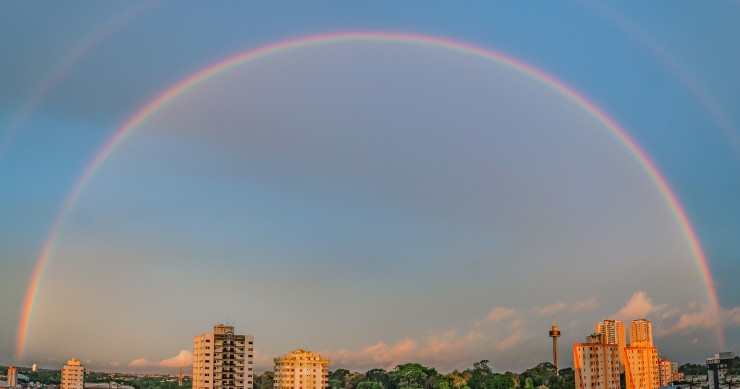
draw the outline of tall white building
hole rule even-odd
[[[11,388],[17,386],[17,368],[16,368],[11,365],[8,367],[7,374],[7,386]]]
[[[650,321],[643,319],[636,320],[632,320],[630,324],[630,347],[652,347],[653,345],[652,329]]]
[[[617,344],[610,344],[606,343],[602,334],[594,334],[586,338],[586,343],[574,344],[573,348],[575,377],[575,389],[620,389],[620,377],[619,368],[620,364],[619,347]]]
[[[595,333],[604,335],[604,342],[607,344],[613,344],[618,345],[620,358],[620,371],[623,372],[626,361],[626,356],[624,350],[626,346],[626,336],[624,323],[618,320],[604,320],[595,324]]]
[[[300,349],[297,349],[279,358],[274,359],[275,366],[274,371],[274,389],[324,389],[328,388],[328,370],[329,360],[321,358],[319,354],[314,353]]]
[[[84,381],[85,369],[78,359],[72,358],[62,367],[61,376],[61,382],[60,389],[84,389]]]
[[[213,333],[205,333],[194,337],[192,389],[252,389],[254,380],[253,363],[253,336],[235,335],[233,326],[218,324],[213,327]]]
[[[652,329],[650,321],[643,319],[632,320],[630,324],[630,345],[625,348],[626,363],[625,366],[625,373],[626,389],[658,389],[660,386],[660,377],[657,348],[653,346]]]

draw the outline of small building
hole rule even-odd
[[[729,389],[730,385],[729,377],[726,374],[733,363],[734,355],[732,352],[722,352],[715,354],[715,356],[706,360],[707,369],[708,389]]]
[[[328,371],[329,359],[324,359],[318,354],[300,349],[296,349],[285,355],[279,358],[274,358],[274,389],[324,389],[328,388]]]
[[[84,389],[84,381],[85,369],[78,359],[72,358],[62,367],[61,374],[61,382],[60,389]]]

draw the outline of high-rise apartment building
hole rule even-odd
[[[213,327],[213,333],[205,333],[194,337],[192,389],[252,389],[254,380],[253,363],[253,336],[235,335],[233,326],[218,324]]]
[[[279,358],[274,359],[275,366],[274,371],[274,389],[324,389],[328,388],[328,370],[329,360],[321,358],[319,354],[314,353],[300,349],[297,349]]]
[[[625,367],[625,373],[626,389],[658,389],[660,386],[659,378],[658,355],[658,351],[656,347],[640,346],[630,346],[625,348],[625,352],[627,360]]]
[[[7,386],[11,388],[17,386],[17,368],[16,368],[11,365],[8,367],[7,374]]]
[[[83,389],[84,385],[84,381],[85,369],[78,359],[74,358],[68,360],[67,364],[63,365],[61,373],[61,382],[60,389]]]
[[[619,389],[620,385],[619,364],[620,366],[619,347],[617,344],[607,344],[602,334],[594,334],[586,338],[586,343],[578,344],[574,344],[573,349],[574,358],[575,382],[576,389]]]
[[[643,319],[640,319],[631,321],[630,326],[630,347],[652,347],[653,345],[652,329],[650,321]]]
[[[618,320],[604,320],[595,324],[595,332],[604,336],[605,343],[618,345],[620,358],[620,372],[624,372],[624,366],[626,363],[626,356],[624,352],[626,345],[626,336],[624,323]]]

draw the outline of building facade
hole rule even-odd
[[[274,389],[324,389],[328,388],[328,370],[329,360],[321,358],[319,354],[314,353],[300,349],[297,349],[279,358],[274,358]]]
[[[618,345],[620,360],[620,372],[624,372],[624,366],[626,363],[626,356],[624,352],[626,345],[626,335],[624,323],[618,320],[604,320],[595,324],[595,332],[604,336],[605,343]]]
[[[658,361],[659,383],[660,387],[670,386],[674,380],[674,375],[672,369],[675,364],[671,361],[665,358],[659,357]]]
[[[656,347],[650,347],[630,346],[625,348],[625,352],[627,360],[625,367],[625,375],[626,389],[657,389],[660,387],[658,362],[658,351]]]
[[[213,327],[213,332],[194,336],[192,389],[252,389],[254,380],[253,363],[253,336],[235,335],[233,326],[218,324]]]
[[[17,380],[17,368],[16,368],[11,365],[8,367],[7,374],[7,378],[6,382],[8,387],[14,387],[18,385]]]
[[[60,389],[83,389],[84,385],[84,381],[85,369],[78,359],[72,357],[62,368]]]
[[[620,389],[620,374],[619,372],[620,360],[619,346],[616,344],[610,344],[606,343],[603,334],[594,334],[586,338],[586,343],[574,344],[573,349],[575,377],[575,385],[576,389]]]
[[[727,376],[728,370],[733,365],[734,354],[730,352],[717,353],[713,358],[708,358],[706,362],[708,378],[708,389],[725,389],[730,388],[730,383]]]
[[[653,347],[652,327],[650,321],[643,319],[640,319],[631,321],[630,326],[630,347]]]

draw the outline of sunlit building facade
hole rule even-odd
[[[667,359],[659,357],[658,361],[659,383],[660,387],[670,386],[674,380],[673,368],[676,364]]]
[[[624,353],[624,350],[626,346],[626,336],[624,322],[617,320],[604,320],[595,324],[595,333],[604,335],[604,340],[606,344],[613,344],[618,345],[620,360],[620,372],[624,372],[624,366],[626,363],[626,357]]]
[[[606,343],[603,335],[599,333],[586,337],[586,343],[574,344],[573,349],[575,377],[575,385],[576,389],[620,389],[620,377],[619,368],[620,364],[619,349],[619,345]]]
[[[650,321],[643,319],[640,319],[631,321],[630,326],[630,347],[653,347],[652,327]]]
[[[85,368],[78,359],[72,357],[62,368],[60,389],[83,389],[84,383]]]
[[[627,360],[625,367],[625,375],[626,389],[657,389],[660,387],[658,362],[658,351],[656,347],[629,346],[625,348],[625,352]]]
[[[253,336],[235,335],[233,326],[218,324],[213,327],[213,333],[205,333],[194,337],[192,387],[194,389],[252,389],[254,380],[253,363]]]
[[[299,349],[297,349],[279,358],[274,358],[274,389],[324,389],[328,388],[328,370],[329,360],[321,358],[319,354]]]
[[[13,387],[17,386],[17,368],[16,368],[11,365],[8,367],[7,374],[7,378],[6,383],[7,381],[7,386],[12,388]]]

